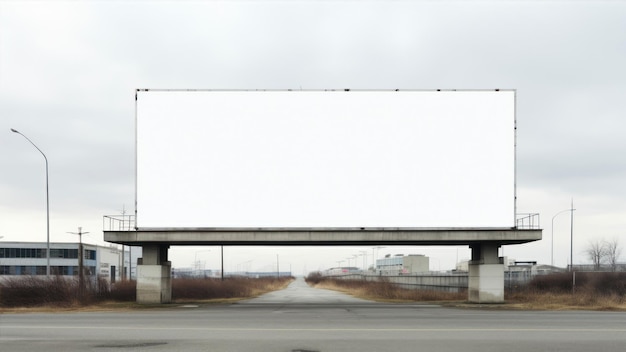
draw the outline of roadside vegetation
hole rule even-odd
[[[528,285],[514,288],[508,291],[505,297],[508,303],[513,307],[525,309],[548,309],[552,310],[579,309],[604,310],[626,310],[626,272],[576,272],[575,277],[575,284],[573,288],[573,274],[568,272],[535,277]]]
[[[223,281],[219,279],[190,279],[186,278],[182,279],[174,279],[172,283],[172,299],[175,301],[196,301],[222,299],[242,299],[256,297],[262,294],[273,291],[280,290],[288,286],[294,279],[293,277],[282,277],[278,278],[272,277],[266,278],[228,278]]]
[[[626,310],[626,273],[585,273],[577,272],[576,277],[576,287],[572,289],[572,273],[562,273],[538,276],[526,285],[516,287],[506,290],[505,295],[506,303],[497,305],[502,308],[521,309],[548,310]],[[361,280],[345,280],[324,277],[318,271],[307,275],[306,280],[309,285],[314,287],[335,290],[353,295],[360,298],[381,301],[412,302],[432,302],[461,305],[467,301],[467,292],[455,293],[425,290],[415,290],[403,289],[384,279],[376,282]]]
[[[401,288],[383,278],[379,281],[353,280],[346,280],[323,277],[320,272],[314,272],[309,274],[305,279],[310,286],[317,288],[336,290],[360,298],[378,301],[391,302],[433,302],[456,301],[460,302],[466,300],[467,296],[466,292],[457,293],[429,290],[414,290]]]
[[[124,280],[111,285],[106,280],[100,280],[95,283],[89,283],[83,290],[79,289],[78,280],[60,277],[44,278],[32,276],[6,279],[0,283],[0,308],[76,308],[94,306],[113,306],[117,303],[132,303],[136,301],[136,281]],[[172,280],[172,298],[175,303],[195,301],[199,302],[233,300],[255,297],[264,293],[285,288],[294,278],[280,277],[282,278],[228,278],[224,280],[207,278],[184,278]]]

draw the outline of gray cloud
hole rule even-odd
[[[626,56],[626,2],[490,2],[408,2],[132,2],[55,2],[50,4],[23,2],[0,3],[0,199],[3,208],[28,210],[40,206],[43,161],[34,148],[8,130],[14,127],[27,135],[49,156],[54,207],[70,219],[81,208],[104,212],[132,203],[134,196],[134,88],[324,89],[328,88],[379,89],[432,89],[517,88],[518,150],[518,186],[544,190],[544,194],[565,193],[580,198],[592,195],[611,200],[611,214],[626,196],[622,183],[626,174],[625,118]],[[0,225],[3,237],[11,238],[13,233],[27,235],[30,229],[3,216]],[[549,214],[557,205],[547,204],[549,197],[523,201]],[[590,222],[580,227],[601,226]]]

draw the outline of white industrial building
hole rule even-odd
[[[99,246],[83,243],[83,264],[86,275],[93,277],[97,276],[113,283],[122,279],[122,265],[126,270],[126,277],[131,279],[136,270],[137,258],[141,256],[141,247],[127,247],[123,250],[116,245],[108,246]],[[0,278],[27,276],[46,276],[47,260],[46,256],[47,248],[47,242],[0,242]],[[79,272],[79,243],[50,243],[50,275],[59,276],[77,276]]]
[[[415,254],[407,255],[407,256],[399,254],[394,256],[388,255],[381,259],[376,259],[376,271],[381,274],[388,275],[423,273],[429,272],[429,256]]]
[[[360,268],[354,267],[334,267],[328,269],[323,272],[323,275],[328,276],[340,275],[344,275],[356,273],[360,273],[362,272]]]
[[[393,256],[389,254],[384,257],[384,258],[376,260],[375,271],[376,275],[388,275],[392,276],[397,275],[404,275],[425,273],[429,272],[429,257],[419,254],[414,254],[408,255],[398,254]],[[362,274],[364,271],[357,267],[334,267],[324,271],[322,275],[329,276],[336,276],[354,274]]]

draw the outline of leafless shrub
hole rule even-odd
[[[29,307],[45,305],[68,306],[76,304],[79,300],[76,280],[59,277],[45,278],[41,278],[33,276],[16,278],[9,278],[2,283],[0,298],[0,305],[4,307]]]
[[[74,278],[54,277],[49,279],[36,277],[7,278],[0,286],[0,307],[33,307],[37,306],[60,307],[68,307],[83,306],[105,301],[131,302],[136,300],[136,282],[126,280],[111,284],[102,279],[93,282],[87,281],[84,290],[79,290],[78,281]],[[173,299],[190,300],[195,299],[199,300],[221,298],[233,298],[252,297],[267,292],[279,289],[287,285],[294,278],[286,277],[279,278],[261,278],[257,279],[241,278],[229,278],[223,281],[215,279],[175,279],[172,283],[172,291]]]
[[[592,262],[596,271],[600,270],[603,264],[608,264],[611,268],[612,271],[616,271],[617,267],[617,263],[622,251],[618,238],[614,238],[608,241],[604,240],[594,240],[590,241],[585,251],[588,257]]]
[[[305,281],[310,284],[314,285],[320,283],[324,278],[321,272],[317,271],[315,272],[310,273],[305,277]]]
[[[588,282],[587,287],[583,286],[583,289],[597,296],[609,296],[613,295],[622,296],[626,295],[626,273],[610,272],[612,273],[585,273],[588,278]]]
[[[585,272],[575,272],[575,288],[573,291],[574,274],[570,272],[539,276],[535,277],[528,285],[526,291],[533,291],[539,293],[571,293],[575,291],[580,293],[584,293],[596,296],[603,296],[615,294],[620,295],[626,295],[626,273],[618,272],[613,273]]]
[[[626,273],[576,272],[575,277],[576,284],[574,290],[572,289],[573,273],[569,272],[536,277],[524,290],[508,293],[506,298],[508,302],[522,304],[529,308],[558,309],[584,308],[589,309],[626,309]]]
[[[621,254],[622,249],[617,238],[613,238],[612,240],[604,242],[604,251],[606,260],[611,267],[611,271],[616,271],[617,267],[617,262]]]
[[[526,290],[521,290],[525,292],[531,291],[541,293],[551,292],[552,293],[568,293],[572,292],[572,273],[566,273],[557,273],[546,275],[537,276],[527,285]],[[580,280],[584,280],[585,279],[579,276],[579,284],[581,284]]]
[[[600,241],[596,240],[590,240],[586,249],[586,253],[588,257],[592,262],[594,266],[595,270],[599,270],[606,256],[606,249],[604,243]]]
[[[175,279],[172,282],[172,298],[175,300],[212,299],[223,298],[233,298],[252,297],[267,292],[272,291],[284,286],[294,278],[286,277],[276,278],[274,277],[266,278],[228,278],[224,280],[209,278],[205,278],[191,279],[187,278]]]
[[[122,280],[111,285],[110,290],[106,299],[109,300],[121,302],[132,302],[136,301],[136,281],[132,280]]]

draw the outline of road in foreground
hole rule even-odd
[[[454,309],[414,304],[381,304],[352,298],[332,291],[310,289],[300,280],[291,284],[289,288],[238,304],[228,305],[174,306],[165,308],[125,312],[99,312],[40,314],[0,314],[0,351],[11,351],[256,351],[455,351],[524,351],[624,351],[626,347],[626,313],[606,312],[530,312],[472,309]]]

